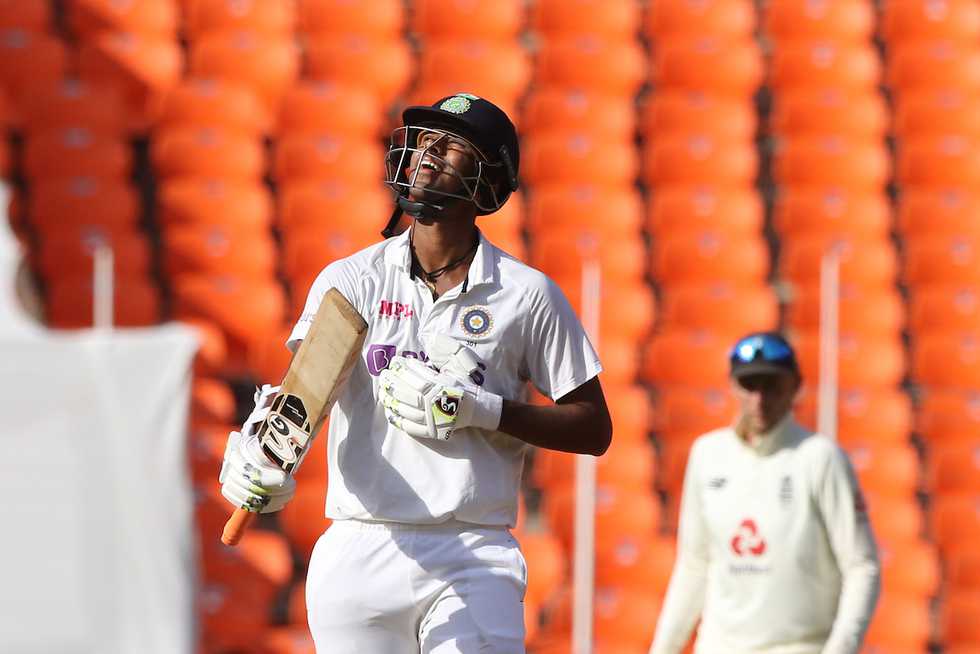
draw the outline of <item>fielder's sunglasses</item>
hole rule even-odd
[[[730,354],[730,363],[734,365],[751,363],[760,359],[764,362],[789,364],[795,361],[794,353],[787,343],[777,336],[768,334],[754,334],[746,337],[738,341],[733,347]]]

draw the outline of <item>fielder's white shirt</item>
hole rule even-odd
[[[711,432],[696,440],[690,453],[682,496],[677,559],[650,654],[680,653],[700,615],[701,619],[695,650],[698,654],[844,654],[857,653],[880,591],[877,551],[857,480],[843,451],[831,439],[806,431],[788,415],[774,430],[748,445],[731,427]]]
[[[512,400],[524,400],[527,381],[556,400],[599,374],[602,366],[579,321],[560,289],[545,275],[496,248],[482,236],[465,281],[434,300],[424,282],[412,277],[409,231],[328,265],[313,283],[304,311],[286,343],[293,351],[305,335],[325,292],[335,286],[358,310],[369,325],[362,354],[330,415],[328,434],[328,468],[327,517],[418,524],[437,523],[452,519],[484,525],[514,526],[516,520],[518,492],[527,444],[502,433],[469,428],[456,431],[449,441],[413,438],[389,424],[378,401],[378,376],[396,354],[426,359],[422,336],[439,333],[452,335],[474,350],[487,367],[483,374],[483,388]]]

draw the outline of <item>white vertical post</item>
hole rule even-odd
[[[114,296],[114,271],[113,250],[102,241],[97,246],[93,254],[94,261],[93,276],[93,324],[96,329],[108,330],[112,328],[113,322]]]
[[[832,247],[824,256],[821,262],[820,291],[819,375],[817,405],[817,431],[831,439],[837,438],[838,372],[840,275],[840,254],[837,247]]]
[[[576,460],[575,528],[575,539],[573,577],[573,654],[592,654],[593,648],[594,565],[595,555],[596,458],[590,455],[577,455]],[[601,273],[598,261],[591,259],[584,262],[582,274],[582,322],[595,348],[599,348],[599,334],[601,291]]]

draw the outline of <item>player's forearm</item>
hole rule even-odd
[[[831,634],[823,650],[824,654],[855,654],[860,650],[863,639],[876,605],[880,590],[880,569],[876,560],[865,559],[851,565],[844,575],[843,584],[837,615]]]
[[[585,401],[575,401],[549,406],[541,406],[505,400],[498,430],[535,446],[554,450],[599,456],[605,452],[611,442],[612,430],[611,421],[604,405],[600,407]]]

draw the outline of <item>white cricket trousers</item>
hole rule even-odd
[[[527,580],[527,566],[516,540],[506,528],[486,527],[453,521],[439,525],[403,525],[346,520],[334,522],[318,540],[312,554],[307,577],[306,596],[309,625],[318,654],[524,654],[524,596]]]

